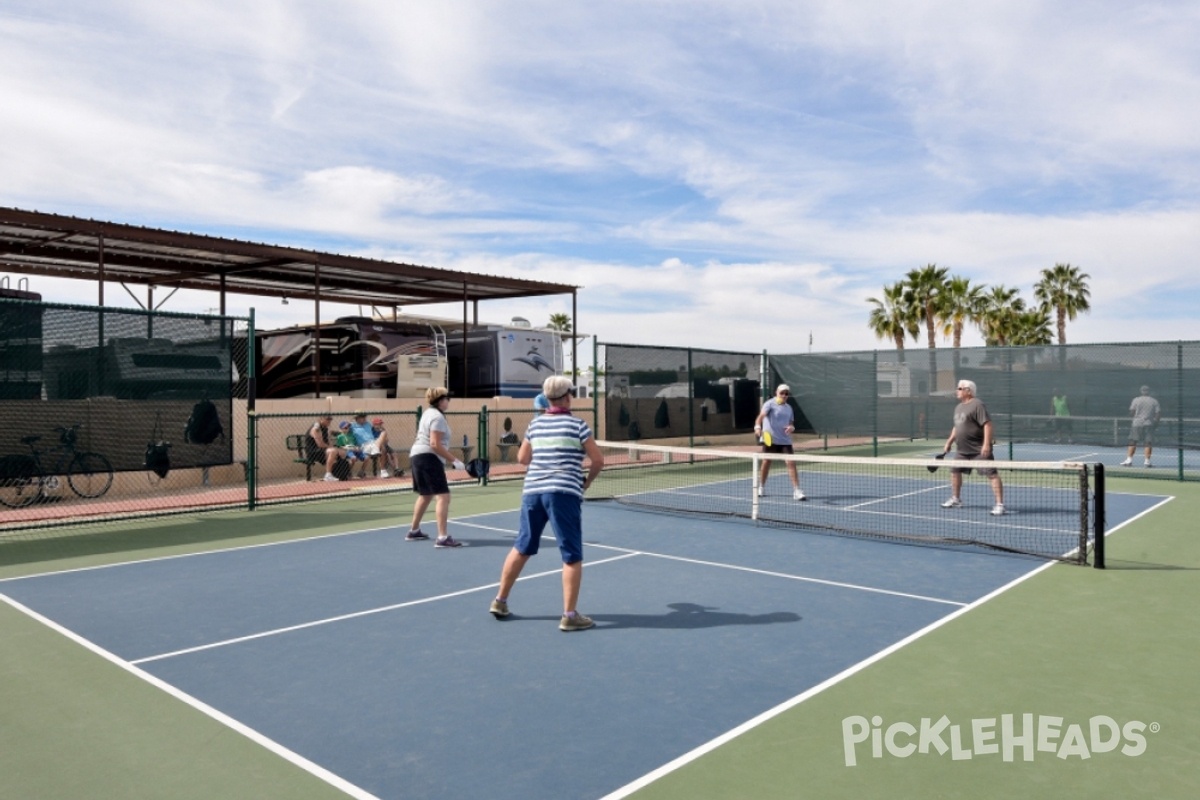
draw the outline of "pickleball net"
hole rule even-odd
[[[976,548],[1085,564],[1093,551],[1095,566],[1102,566],[1103,512],[1104,480],[1101,465],[1063,462],[986,462],[987,467],[996,469],[1004,486],[1004,514],[993,515],[995,501],[990,481],[976,471],[964,476],[960,507],[946,508],[941,504],[950,498],[950,469],[980,462],[898,458],[859,458],[800,454],[790,455],[598,441],[607,464],[587,493],[589,499],[612,501],[640,509],[674,514],[747,519],[760,524],[932,546]],[[794,463],[805,500],[796,500],[786,465]],[[770,462],[768,481],[760,487],[760,467],[765,460]]]

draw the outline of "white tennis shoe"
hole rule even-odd
[[[1005,514],[1005,507],[1002,503],[997,503],[992,509],[990,513],[995,516],[1000,516]]]
[[[960,499],[956,497],[952,497],[941,504],[943,508],[954,508],[961,507],[962,503]]]

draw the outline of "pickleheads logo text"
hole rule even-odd
[[[985,757],[1000,757],[1004,762],[1033,761],[1041,754],[1065,760],[1075,758],[1086,761],[1095,755],[1114,754],[1136,758],[1147,750],[1146,733],[1158,733],[1159,725],[1133,720],[1121,723],[1109,716],[1098,715],[1081,722],[1067,722],[1062,716],[1025,714],[1004,714],[999,717],[972,719],[962,723],[952,722],[945,714],[938,719],[921,718],[916,724],[902,720],[885,725],[882,717],[849,716],[842,720],[842,733],[846,767],[854,767],[862,757],[881,759],[888,755],[899,759],[919,755],[947,756],[956,761]]]

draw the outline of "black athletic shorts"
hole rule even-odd
[[[444,465],[440,457],[432,453],[421,453],[410,458],[413,491],[424,496],[434,496],[449,493],[449,489]]]
[[[954,461],[969,460],[967,461],[981,460],[994,461],[993,455],[989,453],[986,457],[981,454],[974,454],[966,455],[958,452]],[[999,474],[996,469],[981,466],[978,469],[980,475],[989,478]],[[952,472],[965,475],[972,474],[973,468],[959,467],[952,467]]]

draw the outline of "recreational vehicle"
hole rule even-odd
[[[446,385],[447,373],[446,336],[439,327],[427,321],[385,321],[349,316],[318,328],[314,325],[259,332],[257,336],[257,397],[264,398],[341,395],[356,397],[423,397],[427,386]]]
[[[472,397],[486,397],[505,396],[517,398],[532,398],[538,394],[546,377],[563,372],[563,357],[561,336],[557,331],[534,328],[519,318],[509,325],[487,324],[469,327],[464,341],[462,326],[447,326],[446,338],[450,365],[449,387],[455,395]]]

